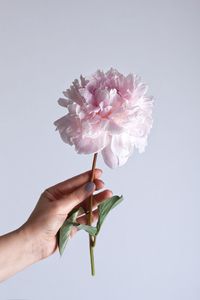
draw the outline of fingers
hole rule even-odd
[[[90,170],[83,173],[73,177],[69,179],[59,183],[49,188],[48,189],[49,192],[54,195],[55,198],[59,198],[61,196],[66,193],[70,193],[82,185],[90,181],[91,177],[91,170]],[[94,178],[95,180],[99,178],[102,174],[102,170],[100,169],[95,169]]]
[[[96,187],[96,190],[99,190],[103,188],[105,184],[104,183],[101,179],[96,179],[95,178],[94,183]]]
[[[108,190],[105,190],[93,196],[93,209],[97,207],[98,203],[99,204],[106,199],[112,197],[113,194],[112,191],[107,189]],[[88,202],[86,198],[84,205],[85,203],[89,203]],[[86,208],[88,211],[89,207],[87,207],[87,204],[86,204]]]
[[[103,191],[95,195],[93,195],[93,209],[97,207],[98,203],[99,204],[106,199],[112,197],[113,194],[111,190],[106,189],[106,190]],[[85,211],[89,211],[89,198],[88,198],[86,199],[82,202],[82,203],[77,206],[77,208],[81,206],[82,207],[83,207]]]
[[[95,209],[99,203],[100,203],[106,199],[107,198],[111,197],[113,195],[112,191],[108,190],[106,190],[99,193],[93,197],[93,204],[92,219],[92,223],[96,222],[97,221],[99,216],[98,209]],[[79,216],[76,221],[81,224],[87,224],[87,216],[88,215],[84,214],[80,216]],[[70,234],[71,237],[73,237],[78,230],[77,229],[74,225]],[[86,202],[87,198],[84,202]],[[81,206],[83,206],[82,204]],[[85,207],[84,208],[85,210]]]
[[[98,220],[99,214],[99,213],[98,209],[96,209],[92,211],[92,223],[93,223]],[[83,216],[82,216],[76,219],[78,223],[83,224],[87,224],[87,216],[85,215]]]
[[[98,214],[98,209],[96,209],[92,211],[92,223],[93,223],[98,220],[99,212]],[[87,224],[87,218],[86,214],[82,216],[77,218],[77,222],[81,224]]]
[[[82,202],[91,195],[92,195],[96,188],[95,184],[93,182],[89,182],[85,184],[77,188],[77,189],[70,193],[66,195],[64,195],[57,201],[55,202],[59,202],[59,206],[62,211],[67,214],[75,207]]]

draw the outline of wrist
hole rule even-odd
[[[34,226],[34,222],[32,222],[29,220],[25,223],[18,229],[24,240],[26,245],[26,250],[30,255],[34,263],[35,262],[36,262],[46,258],[54,253],[57,249],[57,241],[56,237],[52,236],[51,237],[51,238],[47,237],[45,233],[42,231],[40,226]]]
[[[39,239],[33,230],[25,223],[26,224],[24,224],[16,230],[16,234],[18,235],[20,240],[22,241],[23,253],[27,254],[25,255],[27,259],[27,264],[30,264],[35,263],[39,261],[43,258],[42,251],[41,243]]]
[[[41,258],[38,244],[34,240],[34,236],[32,236],[24,225],[19,228],[15,230],[0,237],[0,282],[8,278],[32,264],[40,260]]]

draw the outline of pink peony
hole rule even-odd
[[[76,78],[70,88],[63,92],[66,98],[61,98],[57,101],[60,105],[66,107],[68,111],[65,116],[55,121],[54,124],[58,130],[63,141],[74,146],[78,153],[89,154],[101,151],[104,160],[107,165],[112,168],[124,165],[132,153],[134,148],[138,148],[139,152],[143,152],[147,143],[147,137],[152,126],[152,112],[153,98],[146,95],[148,86],[142,82],[138,75],[131,74],[124,76],[115,69],[112,68],[106,73],[98,69],[93,75],[88,78],[80,77],[80,83]]]

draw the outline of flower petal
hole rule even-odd
[[[92,103],[93,97],[92,93],[90,93],[90,91],[86,88],[80,88],[79,91],[80,95],[85,98],[85,102],[88,103]]]
[[[73,139],[73,142],[75,146],[77,153],[82,154],[91,154],[99,151],[103,149],[106,145],[108,141],[107,137],[107,133],[106,135],[104,131],[102,134],[101,132],[98,136],[94,137],[86,137],[88,136],[79,137],[75,139]]]
[[[102,155],[105,163],[111,168],[115,168],[115,167],[124,165],[133,151],[134,146],[132,141],[129,135],[125,133],[122,133],[124,134],[110,136],[110,138],[111,142],[102,151]]]
[[[66,107],[68,107],[69,104],[74,102],[71,101],[71,100],[63,98],[59,98],[58,100],[58,104],[61,106]]]
[[[106,130],[107,130],[112,134],[117,134],[121,133],[125,130],[122,126],[118,125],[115,121],[111,119],[111,121],[110,119],[106,128]]]
[[[111,148],[111,144],[110,143],[101,151],[103,159],[107,166],[113,169],[117,167],[118,165],[118,159],[117,157],[113,152]]]
[[[80,120],[69,114],[68,114],[63,117],[55,121],[54,124],[56,126],[56,130],[59,130],[59,133],[62,139],[65,143],[69,143],[71,146],[73,143],[73,139],[80,135]]]

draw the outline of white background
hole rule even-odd
[[[156,0],[90,1],[46,1],[0,0],[0,171],[1,179],[0,234],[11,231],[24,223],[34,207],[42,191],[49,186],[91,168],[92,156],[77,155],[72,147],[62,142],[52,123],[65,114],[64,108],[58,106],[57,100],[74,79],[81,74],[88,75],[100,68],[106,71],[111,67],[117,68],[122,73],[127,74],[131,72],[140,74],[149,87],[149,93],[155,97],[154,124],[145,154],[135,153],[123,167],[111,171],[103,162],[102,158],[98,158],[98,166],[104,170],[103,179],[114,194],[123,194],[125,201],[111,212],[100,233],[95,251],[96,277],[92,279],[90,272],[88,245],[88,237],[85,232],[79,232],[69,244],[62,259],[57,254],[28,268],[1,284],[0,289],[0,299],[52,300],[57,299],[89,299],[186,300],[200,299],[200,295],[199,174],[199,126],[200,65],[199,61],[200,45],[199,20],[200,2],[193,0],[176,0],[160,1]]]

